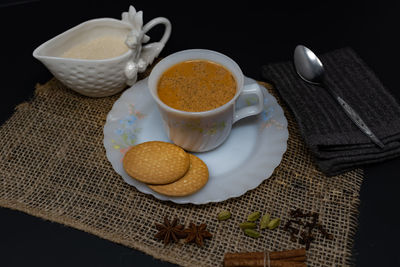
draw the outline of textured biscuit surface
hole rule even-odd
[[[151,189],[161,194],[169,196],[186,196],[194,193],[200,190],[207,183],[209,176],[207,165],[203,161],[197,157],[189,153],[190,159],[190,166],[188,171],[183,177],[172,183],[163,185],[148,185]]]
[[[176,145],[170,143],[158,141],[150,141],[148,142],[142,143],[132,147],[125,155],[123,159],[123,166],[128,175],[137,180],[149,184],[165,184],[173,182],[180,178],[188,171],[190,162],[189,155],[183,149]]]

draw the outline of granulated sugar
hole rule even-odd
[[[111,58],[119,56],[127,52],[129,48],[124,43],[125,39],[121,37],[109,35],[105,35],[76,45],[72,47],[60,56],[66,58],[68,58],[95,60]]]

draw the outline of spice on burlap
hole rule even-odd
[[[183,224],[179,224],[178,218],[176,218],[171,222],[169,221],[167,217],[164,218],[164,223],[162,224],[156,223],[155,225],[158,231],[158,232],[154,237],[163,241],[164,244],[167,245],[172,241],[173,242],[178,242],[178,240],[185,237],[186,235],[183,230],[184,228]]]
[[[305,245],[307,251],[310,247],[311,243],[316,240],[317,235],[313,231],[314,229],[318,230],[323,237],[328,239],[333,240],[334,236],[332,234],[328,233],[324,226],[319,222],[319,214],[316,212],[304,212],[298,208],[289,212],[291,217],[285,224],[283,230],[288,232],[290,235],[290,240],[294,242],[298,242]]]
[[[279,251],[269,251],[265,250],[261,252],[252,252],[230,253],[226,253],[224,257],[224,267],[252,266],[257,267],[306,267],[307,256],[305,248],[296,249]]]
[[[196,243],[201,248],[204,244],[204,239],[210,239],[212,238],[212,234],[207,230],[207,225],[204,223],[197,225],[191,222],[189,225],[189,227],[184,230],[184,232],[187,236],[185,240],[186,243]]]
[[[357,211],[360,187],[363,177],[362,171],[358,169],[338,176],[328,178],[316,170],[311,157],[301,138],[291,115],[286,112],[289,131],[288,148],[281,162],[271,177],[256,188],[239,197],[222,202],[203,205],[182,205],[161,201],[140,192],[126,183],[113,169],[106,157],[103,145],[103,127],[108,113],[119,95],[103,98],[90,98],[82,96],[66,88],[54,79],[43,85],[38,85],[33,99],[29,102],[18,106],[13,116],[0,127],[0,206],[19,210],[29,214],[76,228],[144,252],[160,259],[185,266],[215,266],[217,262],[222,265],[224,254],[228,252],[257,251],[277,251],[298,248],[302,245],[292,242],[281,226],[272,231],[265,231],[257,240],[243,235],[238,225],[253,210],[267,210],[285,222],[290,218],[289,211],[298,208],[319,213],[321,222],[330,233],[334,233],[335,240],[322,239],[312,243],[307,253],[307,266],[345,266],[351,264],[351,253],[353,238],[357,225]],[[166,246],[154,237],[157,231],[153,224],[163,221],[164,217],[181,219],[180,223],[184,225],[206,223],[208,231],[213,234],[213,238],[205,242],[203,247],[173,243]],[[214,218],[221,210],[235,211],[235,215],[226,221],[220,222]],[[275,95],[274,89],[269,91]]]

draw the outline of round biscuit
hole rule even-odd
[[[209,178],[209,174],[207,166],[202,160],[195,156],[189,153],[190,159],[190,166],[188,171],[183,177],[172,183],[163,185],[148,185],[151,189],[158,193],[168,196],[178,197],[190,195],[198,191],[205,186]]]
[[[137,180],[149,184],[165,184],[173,182],[180,178],[188,171],[190,163],[189,155],[184,150],[178,146],[170,143],[158,141],[148,141],[134,146],[127,151],[123,159],[123,166],[128,175]]]

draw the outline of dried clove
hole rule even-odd
[[[293,242],[299,242],[300,244],[304,244],[307,250],[309,249],[311,244],[317,237],[313,230],[318,230],[323,237],[329,240],[333,240],[333,235],[327,232],[327,231],[322,225],[319,221],[319,214],[315,212],[304,212],[298,208],[289,212],[291,217],[284,225],[283,229],[288,232],[290,236],[290,240]]]

